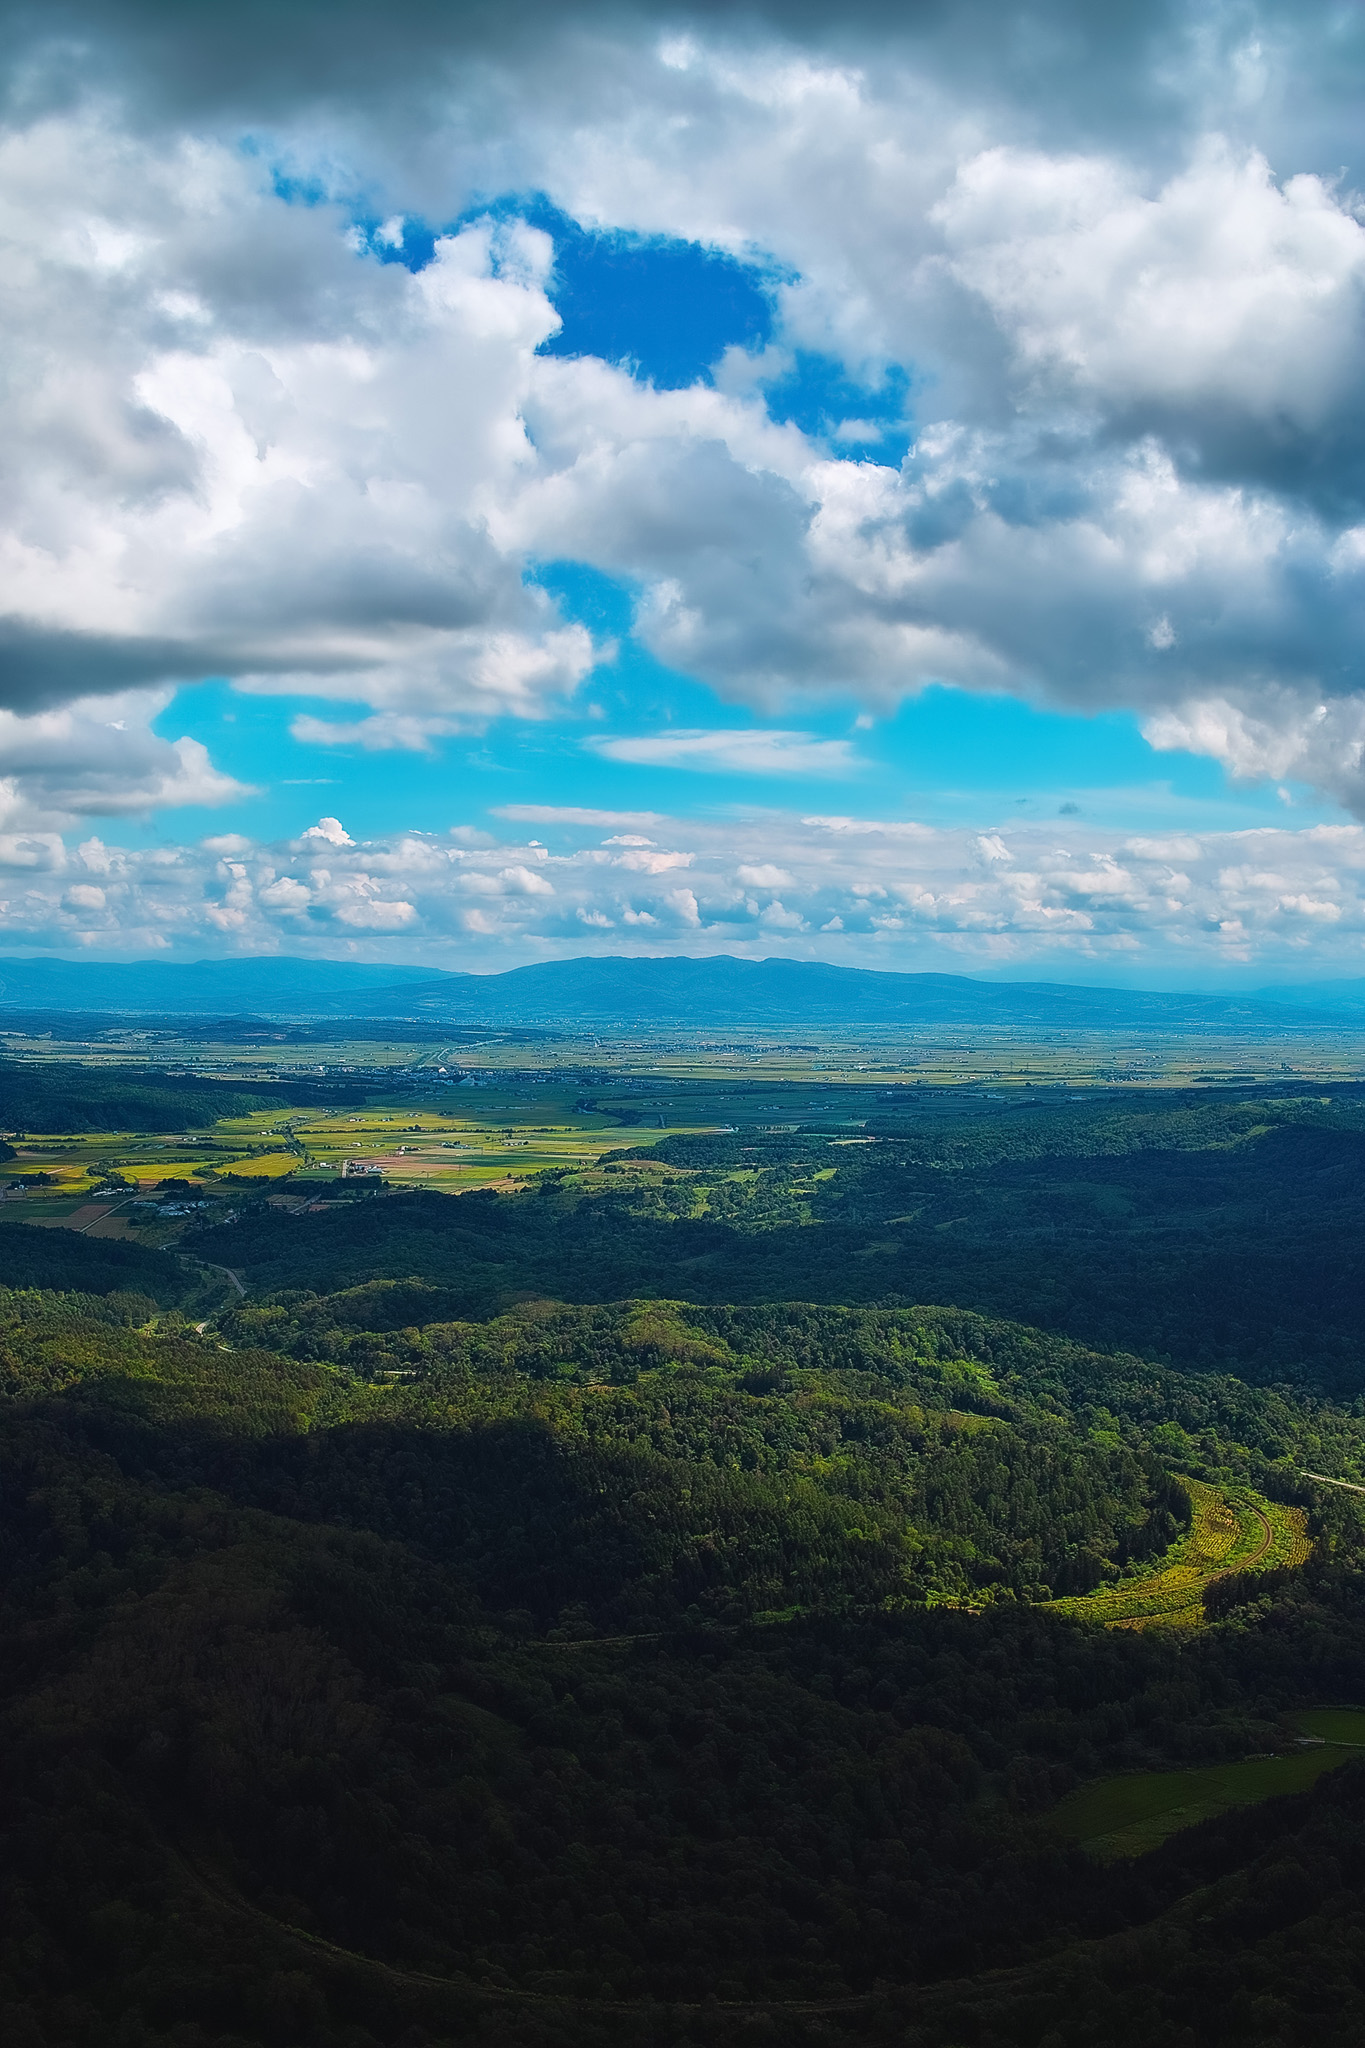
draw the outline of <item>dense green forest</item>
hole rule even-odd
[[[613,1186],[586,1199],[574,1178],[545,1179],[520,1200],[403,1193],[372,1209],[288,1222],[269,1212],[204,1240],[206,1255],[250,1273],[259,1288],[334,1291],[356,1280],[418,1278],[441,1291],[422,1318],[492,1315],[530,1294],[582,1302],[671,1295],[701,1302],[915,1303],[947,1302],[1199,1370],[1225,1370],[1267,1384],[1292,1380],[1348,1397],[1365,1388],[1358,1338],[1365,1311],[1365,1108],[1353,1103],[1184,1100],[1160,1108],[1144,1096],[1110,1105],[1050,1106],[974,1118],[890,1120],[875,1144],[843,1144],[818,1131],[669,1138],[622,1161]]]
[[[1056,1804],[1091,1779],[1292,1750],[1298,1707],[1365,1701],[1365,1502],[1306,1476],[1365,1474],[1365,1423],[1341,1271],[1317,1331],[1307,1297],[1287,1293],[1268,1332],[1235,1281],[1270,1214],[1287,1255],[1318,1213],[1320,1265],[1348,1262],[1357,1112],[1310,1105],[1186,1104],[925,1125],[839,1151],[819,1132],[664,1142],[672,1161],[621,1158],[604,1178],[552,1177],[516,1196],[380,1194],[298,1215],[262,1206],[165,1254],[58,1230],[0,1228],[0,1713],[0,2039],[32,2048],[362,2048],[898,2043],[908,2048],[1078,2048],[1357,2041],[1365,2029],[1365,1766],[1346,1762],[1305,1792],[1179,1830],[1150,1854],[1103,1863],[1050,1822]],[[1052,1603],[1139,1581],[1181,1551],[1196,1483],[1307,1512],[1308,1562],[1209,1582],[1202,1627],[1109,1629]],[[1172,1279],[1178,1232],[1225,1282],[1200,1353],[1196,1298]],[[249,1295],[228,1301],[202,1260],[242,1272]],[[914,1284],[936,1251],[952,1289]],[[1109,1291],[1076,1293],[1082,1255]]]
[[[92,1071],[75,1062],[26,1063],[0,1061],[0,1130],[54,1133],[140,1129],[201,1129],[214,1121],[280,1105],[320,1106],[347,1100],[354,1091],[321,1082],[253,1083],[248,1087],[196,1074],[122,1068]]]
[[[91,1237],[68,1230],[36,1229],[9,1222],[0,1223],[0,1273],[8,1290],[80,1291],[93,1296],[128,1295],[145,1304],[173,1307],[186,1301],[189,1282],[185,1266],[167,1254],[132,1241]]]

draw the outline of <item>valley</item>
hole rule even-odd
[[[1136,2010],[1147,2025],[1173,1995],[1161,1956],[1205,1941],[1194,1902],[1209,1882],[1254,1896],[1289,1841],[1313,1891],[1365,1797],[1354,1737],[1365,1703],[1365,1372],[1358,1360],[1365,1099],[1359,1079],[1113,1082],[1114,1050],[1064,1081],[1003,1043],[975,1047],[992,1087],[918,1078],[864,1044],[455,1044],[394,1039],[255,1061],[187,1034],[167,1053],[10,1042],[0,1079],[10,1185],[0,1216],[0,1530],[7,1544],[5,1740],[27,1787],[0,1815],[31,1946],[10,1968],[57,2041],[60,2000],[148,2013],[153,2035],[227,2014],[243,2039],[290,2039],[279,2012],[351,2013],[382,2048],[456,2028],[477,2041],[728,2041],[739,2024],[800,2044],[889,2031],[924,2048],[956,2048],[967,2025],[1033,2042],[1109,2007],[1132,1938],[1152,1942]],[[72,1919],[69,1868],[91,1872]]]

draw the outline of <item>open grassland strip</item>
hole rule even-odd
[[[1049,1816],[1052,1826],[1103,1861],[1142,1856],[1173,1834],[1237,1807],[1308,1790],[1320,1776],[1358,1758],[1359,1748],[1328,1741],[1284,1755],[1259,1757],[1187,1771],[1133,1774],[1096,1781],[1067,1796]]]
[[[1292,1720],[1304,1735],[1322,1742],[1350,1748],[1365,1749],[1365,1710],[1352,1706],[1336,1707],[1319,1706],[1293,1713]]]
[[[1192,1628],[1204,1623],[1204,1590],[1216,1580],[1234,1573],[1250,1573],[1303,1564],[1310,1552],[1304,1510],[1269,1501],[1243,1488],[1222,1490],[1194,1479],[1181,1479],[1192,1507],[1190,1531],[1173,1545],[1159,1570],[1052,1603],[1053,1610],[1073,1618],[1103,1622],[1106,1626],[1139,1629],[1151,1627]]]

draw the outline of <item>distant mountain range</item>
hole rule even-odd
[[[1365,1023],[1365,980],[1260,990],[1246,996],[1173,994],[1038,983],[995,982],[954,975],[886,972],[811,962],[713,957],[583,958],[519,967],[497,975],[442,972],[423,967],[268,957],[175,964],[0,958],[0,1011],[102,1012],[150,1016],[417,1018],[433,1024],[505,1026],[776,1028],[1013,1024],[1048,1028],[1283,1029],[1290,1022]]]
[[[1365,1017],[1365,979],[1351,979],[1329,982],[1297,985],[1281,988],[1266,988],[1256,992],[1257,999],[1279,1004],[1289,1004],[1297,1008],[1328,1011],[1342,1016],[1353,1015]]]
[[[118,963],[75,961],[54,957],[25,959],[0,957],[0,1009],[99,1011],[184,1015],[228,1015],[259,1012],[289,1014],[309,1011],[338,997],[359,997],[382,987],[396,1001],[406,983],[430,983],[433,969],[268,956],[231,960],[207,960],[190,963]],[[441,977],[458,981],[476,977]]]

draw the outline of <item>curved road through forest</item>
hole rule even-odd
[[[656,2001],[649,1999],[612,1999],[572,1993],[542,1992],[511,1986],[490,1985],[470,1978],[449,1977],[404,1968],[347,1948],[275,1917],[200,1868],[191,1857],[162,1838],[162,1847],[172,1865],[215,1905],[270,1929],[277,1935],[324,1954],[338,1962],[358,1966],[419,1990],[439,1989],[472,1999],[487,1998],[558,2007],[590,2007],[598,2011],[626,2014],[662,2004],[675,2011],[703,2011],[713,2000]],[[714,2000],[715,2007],[737,2013],[820,2013],[861,2010],[870,2003],[869,1994],[855,1994],[828,2000],[787,2001],[777,1998],[758,2000]]]
[[[1259,1547],[1253,1555],[1227,1570],[1213,1574],[1210,1581],[1252,1569],[1264,1557],[1275,1541],[1275,1532],[1268,1518],[1259,1508],[1249,1504],[1249,1510],[1261,1524],[1262,1540]]]

